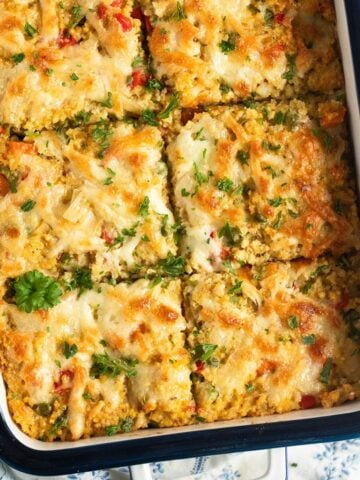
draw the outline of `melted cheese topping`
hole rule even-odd
[[[80,258],[89,253],[93,253],[93,274],[96,279],[110,273],[116,277],[125,275],[134,270],[146,269],[171,253],[177,253],[172,230],[174,220],[167,203],[166,182],[166,166],[162,163],[160,154],[161,136],[153,126],[137,130],[130,126],[122,125],[114,129],[110,128],[109,147],[103,159],[96,156],[100,147],[92,139],[94,130],[101,127],[90,127],[87,133],[83,130],[73,130],[68,145],[62,144],[54,132],[44,132],[31,143],[10,141],[4,143],[1,164],[18,177],[17,193],[8,192],[0,201],[0,268],[2,277],[12,277],[32,268],[54,271],[59,257],[65,251]],[[30,200],[36,203],[30,212],[21,207]],[[85,141],[88,146],[84,149]]]
[[[148,280],[140,280],[130,285],[120,284],[114,287],[106,284],[99,284],[96,290],[84,292],[80,297],[74,292],[66,294],[59,305],[46,312],[23,313],[14,306],[3,303],[0,307],[1,324],[2,359],[5,363],[4,375],[9,387],[9,397],[23,402],[23,410],[32,409],[34,425],[29,427],[24,418],[18,421],[26,432],[35,425],[37,429],[36,437],[44,435],[51,438],[59,432],[51,430],[57,412],[66,405],[67,428],[60,432],[61,437],[74,439],[100,432],[128,417],[133,418],[134,428],[145,427],[148,421],[155,421],[161,425],[182,424],[190,421],[193,402],[191,394],[189,355],[184,346],[185,321],[181,313],[180,300],[180,280],[167,281],[166,288],[159,285],[151,288]],[[125,374],[92,376],[90,371],[93,364],[92,355],[105,353],[114,359],[132,359],[135,363],[136,374],[127,383]],[[39,404],[51,404],[55,414],[46,418],[38,414]],[[65,342],[78,348],[73,356],[66,358],[64,348]],[[15,406],[15,414],[20,415]]]
[[[97,14],[99,1],[78,2],[77,7],[71,2],[63,2],[64,8],[59,7],[60,2],[42,2],[40,8],[35,6],[34,2],[27,2],[31,5],[13,1],[8,3],[2,8],[0,50],[0,122],[28,129],[38,129],[51,126],[84,110],[105,115],[111,114],[121,118],[125,111],[139,113],[143,109],[150,105],[150,96],[142,86],[131,85],[132,63],[137,58],[137,69],[141,69],[143,54],[140,47],[140,21],[130,17],[132,9],[132,1],[124,2],[123,8],[111,6],[111,2],[101,2],[105,9],[104,14]],[[26,22],[36,31],[30,30],[25,28]],[[107,103],[109,92],[113,97]]]
[[[229,261],[233,261],[233,269],[243,260],[252,264],[262,259],[276,258],[286,260],[301,256],[313,258],[329,250],[336,253],[349,250],[357,244],[358,223],[355,200],[346,159],[346,146],[343,122],[345,109],[341,104],[333,101],[313,104],[294,100],[287,104],[272,102],[265,105],[252,104],[248,107],[216,108],[197,115],[184,126],[178,128],[178,133],[168,147],[169,160],[172,166],[176,205],[186,227],[186,235],[183,242],[183,253],[189,258],[189,269],[213,271],[229,268]]]
[[[321,259],[314,262],[300,262],[291,264],[271,263],[263,265],[260,273],[256,268],[242,270],[236,277],[217,274],[198,274],[190,277],[185,290],[187,318],[191,320],[193,329],[188,340],[195,352],[203,352],[201,345],[212,345],[216,347],[210,358],[203,362],[199,356],[193,367],[195,378],[195,395],[198,414],[209,421],[234,418],[241,416],[278,413],[300,408],[310,408],[306,402],[311,401],[313,406],[328,397],[327,390],[333,390],[345,383],[359,382],[359,358],[355,342],[349,338],[348,324],[341,315],[352,307],[359,308],[359,299],[350,295],[344,304],[344,292],[350,293],[348,282],[343,283],[344,272],[332,262]],[[330,373],[326,374],[324,366],[331,361]],[[316,276],[309,289],[305,288],[307,281]]]
[[[160,0],[154,1],[142,0],[142,4],[154,27],[150,36],[149,45],[158,77],[165,79],[167,83],[181,93],[183,106],[188,107],[238,98],[278,96],[282,92],[290,93],[296,91],[330,91],[343,85],[341,66],[336,50],[335,22],[332,3],[303,0],[297,3],[288,0],[259,2],[250,0],[243,1],[189,0],[178,2],[174,0]]]

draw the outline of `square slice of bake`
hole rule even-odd
[[[74,116],[80,111],[88,111],[100,116],[109,115],[121,117],[127,112],[138,113],[151,104],[151,94],[144,88],[147,78],[144,55],[141,45],[141,21],[132,17],[133,0],[112,1],[108,0],[101,2],[97,0],[73,2],[68,0],[60,2],[54,0],[38,2],[11,0],[0,2],[1,13],[0,30],[0,122],[33,131],[50,127],[58,122]]]
[[[169,208],[166,177],[167,169],[161,158],[162,139],[158,129],[148,126],[138,128],[122,123],[116,126],[103,119],[93,125],[62,132],[61,138],[53,131],[44,131],[33,137],[20,140],[15,137],[1,140],[0,165],[1,197],[0,202],[0,269],[2,278],[11,277],[35,268],[54,273],[58,267],[68,271],[73,265],[92,266],[93,278],[98,279],[109,275],[114,277],[143,274],[153,267],[159,274],[173,274],[175,268],[182,270],[182,264],[176,261],[176,230],[172,213]]]
[[[207,421],[286,412],[292,410],[310,408],[321,404],[326,407],[332,406],[354,398],[360,394],[359,383],[360,376],[359,337],[358,323],[360,302],[357,285],[359,261],[341,257],[337,261],[323,258],[313,261],[297,261],[290,263],[266,263],[260,268],[247,266],[236,275],[214,273],[210,274],[197,274],[189,277],[185,291],[186,318],[193,326],[188,339],[192,350],[194,391],[198,416]]]
[[[6,302],[1,303],[1,358],[2,370],[7,387],[8,405],[15,421],[29,436],[45,440],[62,439],[75,439],[97,435],[112,435],[152,425],[165,426],[190,423],[194,413],[190,376],[190,357],[185,347],[185,320],[181,312],[180,280],[165,279],[156,285],[147,280],[140,280],[131,284],[97,284],[82,290],[77,289],[64,293],[64,285],[60,279],[56,280],[45,276],[38,271],[31,271],[17,278],[8,291]],[[34,290],[41,291],[46,302],[39,304]],[[22,296],[26,286],[30,289]]]
[[[287,260],[299,257],[314,258],[327,251],[341,253],[358,246],[358,221],[352,170],[348,161],[350,155],[344,118],[345,109],[340,101],[309,98],[305,101],[253,103],[249,106],[215,107],[198,113],[183,126],[179,121],[167,150],[172,173],[176,207],[186,229],[182,244],[182,252],[188,261],[188,269],[212,271],[236,268],[244,262],[254,264],[261,260],[274,259]]]
[[[316,92],[330,92],[343,87],[343,76],[337,45],[335,11],[331,0],[283,0],[279,1],[267,0],[226,1],[210,0],[141,0],[149,32],[149,46],[153,61],[153,67],[157,79],[176,90],[180,95],[182,107],[191,107],[240,99],[277,97],[281,94],[293,96],[297,93]]]

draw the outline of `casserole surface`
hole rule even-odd
[[[156,19],[145,3],[145,11],[127,1],[29,5],[29,21],[21,25],[13,3],[3,3],[9,18],[5,33],[21,37],[24,56],[11,57],[4,47],[0,76],[2,79],[1,241],[1,363],[7,389],[9,408],[15,420],[32,437],[44,440],[74,440],[83,436],[111,435],[146,427],[184,425],[252,414],[262,415],[354,400],[358,395],[358,294],[355,275],[358,222],[346,131],[344,124],[343,86],[336,44],[334,13],[330,2],[298,2],[284,5],[248,6],[244,19],[254,16],[255,47],[262,58],[262,52],[256,41],[290,35],[287,45],[292,47],[287,53],[282,46],[273,83],[262,72],[255,87],[236,91],[216,78],[217,90],[211,82],[209,93],[189,100],[187,89],[194,75],[190,62],[181,65],[181,73],[191,76],[183,83],[177,69],[172,75],[153,50],[156,34],[180,36],[186,33],[194,8],[209,13],[201,2],[153,2],[154,8],[163,8]],[[239,39],[228,32],[216,47],[230,50],[223,55],[230,69],[233,55],[241,57]],[[236,385],[229,389],[224,371],[247,366],[242,356],[255,354],[251,372],[230,379]],[[59,37],[44,38],[45,12],[54,7],[56,30],[66,44],[59,47]],[[153,54],[153,62],[145,65],[140,44],[144,33]],[[88,59],[83,77],[86,87],[72,71],[79,58]],[[258,104],[254,99],[282,94],[292,97],[290,103],[273,100]],[[262,264],[267,259],[290,260],[309,256],[309,261]],[[303,28],[314,37],[305,48],[303,39],[296,37]],[[202,242],[193,242],[192,231],[205,226]],[[220,101],[224,104],[236,98],[244,102],[236,106],[205,106]],[[286,312],[272,312],[271,294]],[[176,109],[199,104],[208,112]],[[208,256],[208,245],[215,243],[218,257]],[[329,94],[321,98],[310,97],[309,90]],[[200,83],[213,77],[201,69]],[[37,65],[28,62],[34,57],[42,62],[39,74]],[[205,274],[204,271],[226,270],[227,274]],[[211,301],[215,311],[205,315]],[[168,197],[175,199],[176,209],[169,204]],[[280,387],[286,377],[289,390]],[[204,273],[189,277],[193,269]],[[293,29],[282,28],[293,20]],[[173,174],[168,180],[166,163]],[[245,262],[257,266],[241,268]],[[55,91],[61,85],[64,95]]]

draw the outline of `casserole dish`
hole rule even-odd
[[[190,456],[275,447],[305,442],[328,441],[334,439],[343,439],[355,436],[359,433],[360,410],[357,402],[337,407],[331,411],[317,409],[266,417],[236,420],[205,425],[141,431],[112,438],[100,438],[81,440],[75,444],[70,442],[48,443],[31,439],[21,432],[11,419],[7,406],[4,384],[1,384],[0,403],[2,407],[0,449],[0,456],[13,467],[36,475],[58,474],[148,462],[153,460],[172,459]],[[340,1],[336,1],[339,35],[345,72],[348,103],[356,160],[360,162],[360,142],[356,133],[360,127],[359,108],[355,71],[352,58],[356,58],[359,45],[356,28],[350,21],[356,18],[360,10],[359,3],[349,1],[346,6]],[[354,40],[350,43],[352,34]]]

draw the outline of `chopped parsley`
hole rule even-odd
[[[83,15],[81,11],[81,7],[77,5],[72,7],[70,12],[71,16],[70,22],[68,24],[66,28],[67,31],[71,30],[73,28],[78,25],[81,21],[83,17]]]
[[[20,207],[22,211],[27,212],[31,211],[34,207],[36,205],[36,201],[30,199],[26,201]]]
[[[35,38],[34,37],[37,33],[37,31],[30,23],[26,21],[26,22],[24,26],[24,30],[25,34],[31,38]]]
[[[286,119],[286,115],[285,113],[281,111],[277,111],[272,121],[273,124],[277,125],[284,124]]]
[[[182,197],[188,197],[190,194],[190,192],[185,189],[187,188],[183,188],[182,187],[181,192]]]
[[[318,276],[329,268],[329,266],[327,265],[321,265],[315,269],[310,275],[309,277],[304,283],[300,290],[303,294],[308,294],[309,291],[315,282]]]
[[[242,291],[242,283],[244,283],[240,280],[236,280],[234,285],[228,289],[228,294],[233,295],[237,295],[241,293]]]
[[[132,430],[134,422],[132,418],[130,417],[126,417],[125,419],[120,421],[117,425],[113,425],[105,427],[105,431],[106,435],[111,436],[116,434],[120,432],[120,431],[125,433],[133,431]]]
[[[74,72],[70,75],[71,80],[75,81],[79,80],[79,79],[78,75]]]
[[[177,4],[176,9],[168,18],[168,20],[180,21],[187,18],[185,14],[182,6],[180,2],[178,0]]]
[[[263,140],[261,144],[263,149],[268,152],[271,151],[275,152],[281,149],[281,145],[278,144],[276,145],[270,142]]]
[[[267,8],[265,11],[264,16],[264,20],[266,25],[270,27],[273,27],[274,23],[274,12],[270,9]]]
[[[282,74],[282,78],[286,80],[293,80],[296,74],[296,54],[291,54],[287,53],[286,55],[287,61],[287,70]]]
[[[227,177],[224,177],[217,182],[217,188],[221,191],[227,192],[228,193],[232,191],[234,187],[234,184],[232,180]]]
[[[68,359],[72,357],[78,352],[78,348],[76,344],[74,344],[70,345],[68,342],[64,342],[64,344],[63,353],[66,359]]]
[[[116,175],[116,172],[111,169],[112,168],[107,168],[106,170],[108,175],[103,182],[104,185],[108,186],[112,184],[113,184],[114,179]]]
[[[252,383],[249,383],[245,384],[245,389],[247,393],[253,393],[255,391],[255,387]]]
[[[149,109],[145,109],[142,113],[142,118],[144,122],[145,123],[152,126],[159,126],[160,124],[158,120],[157,119],[156,113],[153,110]]]
[[[102,354],[92,354],[92,359],[93,363],[90,369],[90,376],[96,378],[103,376],[114,378],[121,374],[125,374],[126,376],[131,377],[136,376],[137,372],[136,370],[137,360],[131,359],[122,358],[112,359],[106,352]]]
[[[282,212],[278,212],[278,213],[274,221],[271,225],[271,227],[278,230],[281,227],[283,219],[282,218]]]
[[[139,206],[138,211],[138,215],[144,217],[149,215],[149,209],[150,201],[148,196],[145,196],[143,200]]]
[[[63,409],[65,410],[56,418],[55,422],[51,425],[50,430],[50,434],[55,434],[61,429],[65,428],[68,422],[67,411],[67,409]]]
[[[25,58],[25,54],[23,53],[17,53],[19,54],[15,54],[11,57],[13,62],[15,63],[13,64],[18,64],[22,62]]]
[[[145,86],[146,89],[152,91],[156,90],[160,90],[163,88],[163,84],[159,81],[156,79],[152,78],[148,80]]]
[[[106,151],[109,148],[110,144],[109,140],[113,133],[110,127],[110,122],[106,119],[100,119],[95,125],[91,133],[92,137],[95,142],[99,144],[100,149],[97,153],[98,158],[103,158]]]
[[[310,335],[303,336],[302,339],[302,343],[305,345],[312,345],[316,343],[316,336],[313,334],[308,334]]]
[[[325,384],[328,384],[331,371],[332,363],[332,358],[327,358],[327,359],[320,374],[320,381]]]
[[[168,118],[173,111],[177,108],[179,101],[179,97],[177,93],[173,93],[170,98],[169,104],[167,106],[158,116],[160,119],[164,119]]]
[[[334,144],[334,139],[325,129],[319,128],[314,128],[312,131],[313,135],[317,137],[319,140],[323,148],[326,152],[329,152]]]
[[[159,262],[159,268],[162,274],[172,276],[178,276],[182,275],[185,271],[185,261],[183,257],[179,256],[175,256],[171,253],[169,253],[166,259],[161,259]]]
[[[288,318],[287,322],[290,329],[295,329],[299,327],[299,318],[297,316],[293,315]]]
[[[198,186],[200,186],[205,183],[209,180],[209,175],[210,174],[206,175],[201,172],[200,171],[198,165],[194,161],[193,166],[195,171],[194,173],[194,177]]]
[[[248,161],[250,156],[249,153],[244,150],[239,150],[236,155],[236,159],[240,161],[240,163],[248,165]]]
[[[73,271],[72,275],[72,279],[70,283],[71,290],[78,288],[79,292],[78,296],[82,295],[85,290],[91,290],[93,287],[93,282],[91,276],[91,269],[87,267],[81,267],[83,268],[78,267]]]
[[[108,92],[107,94],[107,98],[99,103],[103,106],[107,108],[112,108],[113,106],[113,96],[111,92]]]
[[[212,360],[211,359],[213,355],[213,354],[218,347],[217,345],[213,344],[198,344],[200,345],[196,345],[195,349],[193,350],[192,355],[194,361],[199,360],[200,360],[207,363]]]
[[[232,246],[238,245],[242,238],[239,227],[231,225],[228,221],[227,221],[224,226],[220,229],[219,234],[220,238],[224,237],[228,244]]]
[[[236,36],[234,33],[230,33],[227,40],[222,40],[219,44],[220,50],[226,55],[235,50],[236,48]]]
[[[269,199],[268,201],[269,205],[273,206],[274,207],[278,207],[283,204],[284,201],[282,197],[274,197],[273,199]]]
[[[52,406],[48,403],[44,402],[40,402],[42,403],[37,404],[36,409],[37,414],[43,417],[47,417],[51,415],[52,411]]]
[[[13,283],[12,287],[14,291],[14,300],[16,305],[19,309],[28,313],[40,310],[47,310],[60,303],[60,298],[62,294],[62,291],[58,282],[36,270],[33,270],[19,276]]]

